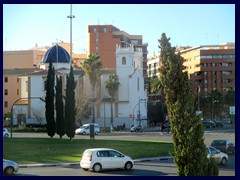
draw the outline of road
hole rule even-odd
[[[160,160],[162,161],[140,162],[135,163],[134,168],[130,171],[126,171],[121,169],[117,170],[106,170],[102,172],[98,173],[97,173],[90,171],[85,171],[81,169],[79,165],[50,167],[36,167],[20,168],[18,173],[15,175],[20,176],[177,176],[176,172],[177,172],[176,166],[175,165],[172,160]],[[235,164],[233,167],[233,159],[235,158],[230,158],[229,162],[227,166],[219,166],[219,176],[235,176]]]
[[[41,176],[176,176],[177,169],[175,165],[172,160],[161,161],[139,162],[135,164],[133,171],[116,170],[118,171],[105,171],[100,173],[86,172],[82,170],[79,166],[72,166],[42,167],[20,168],[17,174],[19,176],[34,176],[32,175]],[[164,132],[162,135],[158,130],[153,129],[147,132],[139,133],[122,132],[106,133],[101,133],[94,138],[99,139],[122,139],[145,140],[155,140],[172,142],[172,134]],[[223,138],[228,138],[235,144],[235,129],[231,128],[214,128],[212,129],[206,129],[204,136],[206,145],[210,145],[213,139]],[[235,156],[230,154],[228,164],[227,166],[219,166],[219,176],[235,176]],[[13,137],[34,137],[49,138],[46,133],[13,133]],[[89,139],[89,135],[77,135],[73,138],[78,139]],[[55,135],[54,138],[60,138]],[[67,136],[62,137],[67,139]]]

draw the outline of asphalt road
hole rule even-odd
[[[90,171],[85,171],[81,169],[79,165],[68,166],[46,167],[36,167],[20,168],[18,174],[17,172],[16,176],[177,176],[177,170],[175,165],[172,160],[161,160],[161,161],[139,162],[138,162],[134,164],[134,168],[130,171],[126,171],[121,169],[115,170],[105,170],[99,173],[97,173]],[[230,158],[229,164],[226,166],[219,166],[219,176],[235,176],[235,168],[232,167],[233,159]]]

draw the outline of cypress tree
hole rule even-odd
[[[72,66],[71,65],[70,73],[67,77],[66,92],[65,110],[65,118],[66,132],[67,136],[71,139],[74,137],[75,133],[75,116],[76,112],[75,107],[75,92],[76,82],[74,81],[73,70]]]
[[[65,133],[64,115],[63,112],[63,104],[62,87],[62,79],[61,75],[59,79],[56,75],[56,87],[55,85],[56,93],[56,99],[55,103],[56,111],[56,132],[60,137],[62,140],[62,137]]]
[[[207,175],[207,170],[208,164],[206,147],[204,143],[204,137],[203,139],[204,131],[203,126],[200,121],[200,118],[196,114],[196,94],[192,91],[188,77],[187,72],[183,72],[184,69],[183,64],[183,59],[179,54],[175,54],[175,48],[172,48],[169,42],[170,38],[165,37],[167,36],[163,32],[161,39],[159,40],[161,52],[160,57],[161,64],[160,73],[160,81],[163,86],[166,97],[166,102],[170,119],[172,134],[173,132],[174,156],[174,161],[177,167],[178,171],[178,175],[183,176],[198,176]]]
[[[47,125],[47,131],[48,135],[52,138],[55,134],[55,127],[54,110],[54,88],[55,72],[54,68],[52,64],[52,61],[50,60],[48,69],[48,73],[46,83],[46,97],[45,102],[46,100],[45,106],[45,110],[46,108],[45,114]]]

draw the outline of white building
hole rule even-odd
[[[113,126],[121,125],[125,124],[126,128],[130,128],[132,125],[136,125],[140,123],[143,127],[147,127],[147,94],[144,90],[144,78],[142,72],[142,51],[135,52],[132,46],[123,48],[118,46],[116,48],[116,69],[112,70],[106,69],[102,69],[102,74],[98,82],[97,88],[95,92],[95,97],[97,97],[97,102],[95,105],[95,121],[100,124],[101,127],[110,127],[110,97],[105,87],[105,82],[111,73],[116,73],[119,79],[120,85],[113,106]],[[39,123],[39,118],[42,123],[46,123],[45,116],[45,102],[39,98],[45,99],[46,92],[45,89],[45,83],[47,76],[47,70],[49,59],[52,59],[53,65],[56,71],[55,74],[62,77],[63,81],[63,89],[65,89],[66,81],[66,76],[68,75],[70,66],[69,61],[69,54],[60,46],[57,45],[52,48],[46,54],[41,62],[41,67],[42,69],[30,74],[20,76],[22,93],[20,101],[14,105],[14,124],[18,124],[22,122],[27,123]],[[75,94],[78,96],[90,97],[91,95],[90,86],[87,78],[83,74],[83,70],[74,70],[74,76],[78,83],[77,84]],[[87,123],[93,120],[90,118],[85,120],[81,123]],[[18,103],[24,100],[24,104]],[[23,117],[19,121],[19,116]],[[133,118],[129,118],[132,114]],[[61,53],[60,57],[57,55]]]

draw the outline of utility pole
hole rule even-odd
[[[70,66],[72,66],[72,19],[76,17],[73,15],[72,14],[72,3],[70,6],[70,16],[67,16],[67,18],[70,18]]]

